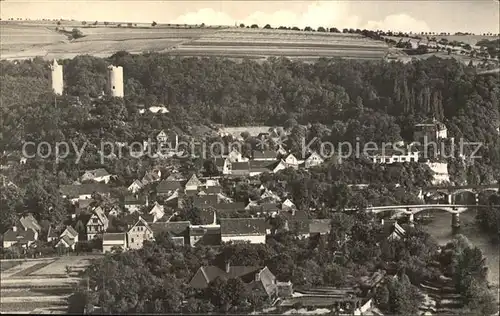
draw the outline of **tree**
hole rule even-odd
[[[253,29],[259,28],[260,27],[256,24],[252,24],[251,27]]]
[[[157,22],[153,21],[151,25],[153,27],[155,27],[157,24]]]
[[[264,27],[264,29],[271,29],[272,27],[271,28],[270,24],[266,24]]]
[[[246,27],[245,26],[245,24],[241,23],[240,23],[239,27],[242,28]]]
[[[304,29],[304,31],[307,31],[310,32],[314,30],[309,26],[306,26]]]
[[[81,24],[85,26],[87,23],[86,21],[82,21]]]
[[[318,27],[317,31],[320,32],[326,32],[326,29],[325,28],[320,26],[321,27]]]
[[[59,19],[56,24],[59,25],[61,25],[61,21]]]

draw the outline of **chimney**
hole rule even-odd
[[[14,232],[17,232],[17,227],[15,226],[13,226],[12,229]]]
[[[225,268],[225,272],[228,273],[229,273],[230,269],[230,261],[226,261]]]
[[[149,202],[148,195],[146,195],[146,199],[145,202],[146,206],[149,206]]]

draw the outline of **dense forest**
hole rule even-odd
[[[282,126],[290,131],[287,145],[294,153],[301,150],[300,138],[332,141],[389,142],[412,139],[415,124],[433,117],[445,123],[450,136],[483,143],[477,160],[448,159],[452,181],[456,183],[486,184],[500,180],[500,140],[497,129],[500,123],[499,78],[494,76],[475,76],[475,70],[452,59],[432,58],[407,64],[322,58],[315,64],[295,62],[282,58],[272,58],[262,62],[245,60],[240,62],[215,58],[174,58],[159,54],[132,55],[121,51],[108,59],[85,56],[63,61],[66,96],[56,97],[50,92],[48,62],[39,59],[16,62],[0,61],[1,85],[1,150],[18,154],[24,141],[71,142],[78,148],[88,144],[80,161],[76,165],[74,153],[66,157],[36,158],[2,171],[14,184],[1,189],[0,230],[5,231],[23,212],[32,212],[41,223],[62,223],[73,210],[67,201],[60,197],[58,185],[72,183],[87,169],[103,167],[117,177],[111,184],[113,198],[123,197],[125,188],[152,167],[164,167],[163,178],[169,175],[167,166],[174,164],[185,175],[200,171],[207,162],[200,159],[158,161],[148,158],[139,160],[129,157],[101,162],[98,155],[100,141],[121,142],[141,141],[162,130],[176,129],[182,140],[200,136],[209,142],[222,140],[211,133],[199,133],[200,127],[209,130],[219,124],[232,126],[255,125]],[[292,233],[275,234],[267,245],[225,246],[219,252],[206,248],[177,248],[166,235],[138,250],[107,257],[87,270],[90,291],[79,289],[71,301],[71,308],[80,311],[83,305],[99,305],[108,313],[248,312],[253,308],[265,305],[244,291],[238,280],[220,280],[203,293],[195,293],[184,285],[201,264],[214,264],[221,256],[237,264],[268,265],[281,281],[291,280],[298,286],[346,286],[378,269],[387,269],[389,264],[398,271],[399,279],[387,282],[377,293],[377,303],[386,312],[392,314],[414,314],[421,299],[415,288],[423,278],[437,278],[437,266],[449,267],[448,274],[455,278],[457,290],[464,295],[466,307],[482,314],[491,311],[492,298],[486,289],[480,252],[460,239],[449,245],[441,255],[437,254],[435,241],[417,228],[408,232],[410,237],[390,244],[380,237],[380,224],[364,212],[353,214],[331,212],[336,209],[417,201],[418,187],[428,185],[432,178],[430,169],[414,162],[383,167],[361,159],[348,159],[341,164],[330,162],[307,171],[285,170],[277,174],[262,174],[260,181],[281,196],[289,195],[300,209],[315,209],[314,218],[332,218],[332,232],[326,240],[300,240]],[[106,67],[110,64],[124,66],[125,99],[99,98],[106,85]],[[247,201],[255,189],[244,184],[223,183],[224,190],[238,201]],[[500,213],[493,206],[479,215],[479,221],[492,235],[499,228],[491,223]],[[140,114],[139,109],[163,103],[171,111],[166,115]],[[371,183],[368,188],[355,190],[347,185],[355,183]],[[194,221],[191,210],[182,210],[181,217]],[[492,195],[487,203],[498,205],[498,196]]]

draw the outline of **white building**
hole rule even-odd
[[[448,170],[448,164],[446,163],[433,163],[427,162],[426,165],[432,170],[434,174],[433,181],[432,180],[433,185],[437,185],[437,184],[450,182],[450,180]]]
[[[418,162],[419,156],[419,152],[413,147],[409,146],[408,148],[400,148],[399,150],[389,149],[383,149],[378,151],[374,154],[369,156],[373,163],[384,164],[400,163],[411,162]]]
[[[50,77],[51,87],[54,93],[58,95],[62,95],[63,93],[64,80],[63,79],[63,66],[58,64],[56,60],[54,58],[53,63],[50,67],[51,73],[50,72]]]
[[[115,67],[111,65],[109,66],[108,67],[108,81],[107,83],[110,96],[123,98],[124,96],[123,70],[124,69],[120,66]]]

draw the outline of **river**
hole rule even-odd
[[[468,210],[460,215],[460,221],[461,225],[459,233],[467,237],[471,243],[481,249],[481,250],[486,257],[486,263],[488,267],[488,282],[493,286],[497,288],[499,287],[500,272],[499,271],[499,262],[500,258],[498,245],[491,243],[489,238],[482,232],[475,222],[476,210]],[[445,244],[453,239],[451,224],[452,215],[444,211],[437,211],[437,210],[430,213],[433,219],[430,223],[426,223],[423,227],[440,245]]]

